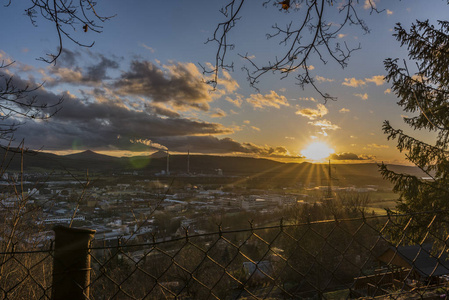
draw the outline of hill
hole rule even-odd
[[[180,177],[186,176],[188,158],[190,174],[202,174],[217,175],[219,168],[225,177],[244,176],[246,181],[256,186],[278,186],[293,185],[299,183],[313,186],[328,185],[328,164],[296,163],[286,163],[260,158],[223,156],[203,155],[176,155],[170,155],[170,170],[171,176]],[[24,154],[23,161],[25,172],[43,171],[48,172],[65,170],[95,173],[106,176],[133,171],[138,171],[140,175],[151,176],[166,169],[167,161],[166,157],[159,157],[162,155],[147,156],[123,157],[119,158],[100,154],[88,150],[80,153],[62,156],[54,154],[41,152],[32,152]],[[372,163],[365,164],[340,164],[332,165],[331,169],[333,180],[332,184],[341,186],[352,185],[365,185],[370,184],[388,187],[389,183],[382,179],[376,164]],[[8,171],[19,171],[21,164],[21,155],[8,153],[4,165],[8,165]],[[394,165],[390,167],[397,172],[411,174],[419,176],[425,176],[417,167]],[[1,150],[0,155],[5,156],[5,151]]]

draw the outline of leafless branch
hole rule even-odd
[[[97,21],[104,22],[115,16],[109,16],[105,17],[98,14],[95,9],[96,2],[89,0],[29,0],[30,5],[25,9],[25,13],[29,18],[31,22],[34,26],[38,26],[38,21],[43,19],[53,24],[56,30],[58,39],[58,46],[56,51],[52,53],[48,53],[46,57],[41,57],[38,59],[48,63],[56,63],[57,58],[61,55],[64,44],[64,40],[67,39],[79,46],[84,47],[92,47],[95,42],[87,43],[83,42],[72,36],[72,32],[76,32],[77,30],[90,31],[100,33],[103,27],[97,24]],[[4,5],[9,7],[14,0],[10,0]]]
[[[336,99],[328,94],[321,91],[315,83],[311,74],[312,67],[309,62],[314,58],[318,58],[324,65],[330,60],[337,62],[342,68],[346,67],[352,53],[361,48],[359,44],[355,46],[348,46],[346,42],[342,44],[336,41],[341,35],[342,30],[350,25],[358,26],[365,35],[370,32],[369,28],[359,16],[358,10],[363,9],[358,0],[341,1],[338,6],[333,0],[304,0],[278,1],[267,0],[263,4],[266,8],[270,4],[289,15],[290,22],[283,26],[276,24],[272,26],[273,32],[267,34],[267,39],[277,39],[280,46],[285,46],[280,55],[276,55],[274,59],[267,62],[258,63],[251,56],[238,54],[249,64],[243,67],[250,85],[256,89],[260,78],[268,73],[279,73],[282,79],[288,77],[291,73],[298,72],[295,77],[302,88],[309,83],[323,97],[324,101]],[[228,50],[234,49],[235,45],[228,40],[228,34],[234,28],[241,17],[240,12],[246,0],[231,0],[220,10],[227,20],[218,24],[212,36],[205,43],[215,43],[217,47],[214,66],[211,70],[203,67],[203,73],[214,76],[208,83],[216,87],[218,79],[219,69],[233,70],[234,64],[227,62]],[[373,1],[369,0],[364,6],[372,12],[380,13]],[[331,14],[336,14],[340,17],[338,22],[328,20]]]

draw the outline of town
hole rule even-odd
[[[35,212],[27,218],[31,225],[40,227],[40,231],[34,231],[30,239],[34,244],[54,239],[53,226],[63,225],[96,230],[95,240],[115,242],[120,239],[129,241],[144,242],[161,239],[165,240],[189,234],[202,234],[216,231],[219,225],[226,229],[248,228],[250,221],[259,227],[278,223],[281,218],[288,219],[298,211],[311,207],[320,207],[338,197],[365,197],[365,202],[356,204],[356,210],[372,214],[383,214],[383,206],[391,207],[394,203],[395,194],[386,188],[382,189],[375,185],[356,186],[318,185],[314,182],[303,183],[297,182],[289,186],[280,186],[267,189],[248,187],[248,176],[226,176],[221,169],[213,174],[187,174],[169,175],[165,172],[158,172],[147,178],[137,172],[124,172],[115,176],[102,175],[90,181],[84,179],[74,178],[73,174],[27,173],[20,177],[18,173],[5,173],[0,184],[5,191],[2,196],[2,215],[7,219],[17,215],[9,212],[21,210]],[[17,193],[18,186],[24,189],[24,193]],[[23,183],[18,180],[23,177]]]

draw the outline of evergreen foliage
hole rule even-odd
[[[394,184],[394,191],[399,192],[400,196],[398,210],[405,213],[412,212],[434,210],[449,210],[449,163],[448,159],[449,133],[449,21],[440,21],[435,25],[427,21],[416,21],[408,31],[399,24],[395,27],[395,36],[402,46],[407,46],[409,60],[416,64],[416,72],[411,75],[405,59],[402,63],[399,59],[388,59],[384,62],[387,73],[385,79],[392,84],[392,89],[399,99],[398,103],[406,113],[410,113],[415,116],[404,118],[405,123],[415,130],[425,130],[436,133],[436,138],[433,144],[419,140],[405,133],[400,129],[393,128],[388,121],[383,122],[383,132],[388,135],[388,139],[396,140],[398,150],[406,153],[406,158],[427,174],[430,179],[423,179],[415,176],[392,172],[384,163],[380,167],[381,175]]]

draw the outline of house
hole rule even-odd
[[[431,283],[438,284],[441,276],[449,275],[449,257],[446,251],[442,249],[433,249],[433,244],[429,243],[428,244],[403,246],[395,247],[392,246],[383,253],[378,259],[380,262],[400,268],[404,268],[412,271],[410,272],[414,279],[427,284]]]
[[[449,275],[449,256],[445,249],[440,249],[432,243],[427,243],[421,245],[391,246],[382,253],[377,259],[379,263],[384,265],[385,267],[376,273],[372,275],[355,278],[351,293],[352,297],[374,297],[400,291],[402,293],[421,293],[425,290],[434,289],[448,283],[447,279]]]

